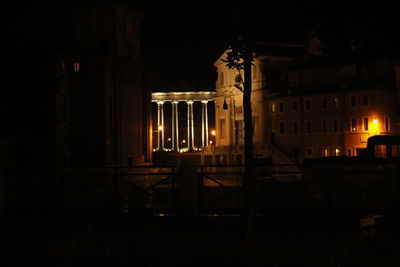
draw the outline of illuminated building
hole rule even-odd
[[[254,46],[253,54],[255,58],[252,70],[252,104],[254,152],[254,157],[272,158],[274,163],[301,163],[304,158],[347,155],[356,156],[366,147],[368,137],[375,135],[400,134],[400,79],[399,64],[385,61],[374,61],[360,69],[350,60],[336,56],[321,56],[309,61],[304,60],[303,49],[300,45],[265,43]],[[244,131],[242,93],[238,88],[241,84],[237,70],[229,70],[221,60],[225,58],[226,50],[215,63],[218,74],[216,85],[217,98],[215,98],[216,147],[204,152],[203,162],[212,162],[218,164],[243,163]]]

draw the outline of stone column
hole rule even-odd
[[[179,119],[178,106],[179,101],[172,101],[172,150],[180,151],[179,150],[179,127],[178,123]]]
[[[208,114],[207,105],[208,101],[207,100],[203,100],[201,101],[202,105],[202,146],[208,146]]]
[[[164,102],[162,101],[157,101],[158,106],[157,119],[157,150],[164,149],[164,130],[161,130],[159,129],[160,125],[164,126],[163,106]]]
[[[187,146],[189,150],[193,148],[193,140],[192,136],[194,132],[193,127],[193,102],[192,100],[188,100],[186,101],[187,105],[187,142]]]

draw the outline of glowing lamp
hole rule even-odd
[[[165,130],[164,129],[163,125],[159,125],[158,128],[159,131]]]
[[[216,131],[214,130],[212,130],[211,133],[211,135],[215,136],[216,135]]]

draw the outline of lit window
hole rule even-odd
[[[336,97],[332,99],[332,104],[333,108],[338,108],[339,106],[339,99]]]
[[[335,152],[334,150],[335,154],[335,156],[339,156],[340,155],[340,151],[339,148],[335,148]]]
[[[80,63],[78,62],[74,62],[73,65],[73,71],[76,72],[80,71]]]
[[[276,112],[276,104],[275,103],[271,103],[271,112],[274,113]]]
[[[350,125],[351,129],[349,130],[353,131],[356,131],[357,129],[357,120],[354,118],[352,118],[351,121],[351,127]]]
[[[323,155],[324,157],[328,157],[329,155],[329,149],[328,148],[324,148],[323,151]]]
[[[369,127],[368,117],[364,117],[363,119],[364,131],[368,131]]]

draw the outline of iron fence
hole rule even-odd
[[[179,198],[178,190],[187,190],[176,182],[177,166],[141,166],[139,167],[118,167],[94,169],[5,170],[2,181],[2,204],[5,210],[21,210],[76,211],[99,211],[122,212],[142,214],[149,213],[179,213],[180,202],[185,201]],[[254,174],[256,181],[254,211],[259,214],[288,213],[360,214],[398,214],[400,210],[400,163],[376,164],[363,164],[273,165],[256,166]],[[244,195],[243,184],[243,175],[244,167],[240,165],[210,165],[197,167],[197,188],[191,192],[197,200],[195,212],[216,214],[225,213],[240,213],[243,208]]]

